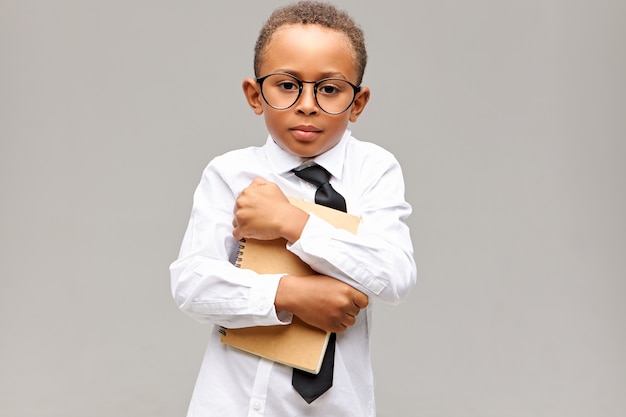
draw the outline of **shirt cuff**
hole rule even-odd
[[[259,275],[259,284],[250,289],[249,305],[249,309],[255,318],[255,324],[260,326],[275,325],[290,324],[292,317],[291,313],[285,312],[277,312],[274,303],[278,286],[281,278],[285,275],[267,274]]]
[[[303,243],[315,239],[316,242],[321,237],[327,238],[327,237],[332,235],[336,229],[333,225],[322,219],[313,213],[309,211],[309,218],[305,224],[299,239],[295,242],[291,244],[287,244],[287,249],[297,254],[303,253]]]

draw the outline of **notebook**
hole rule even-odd
[[[238,349],[308,372],[316,374],[319,372],[330,334],[306,323],[294,316],[291,325],[261,326],[233,329],[220,328],[222,342]],[[253,270],[261,274],[286,273],[292,275],[306,275],[317,274],[306,263],[286,249],[287,240],[283,239],[264,241],[252,239],[245,239],[240,244],[237,267]],[[313,203],[295,199],[289,199],[292,204],[325,220],[336,227],[344,229],[356,234],[360,221],[358,217],[327,207]]]

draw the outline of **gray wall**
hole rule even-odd
[[[403,165],[413,214],[411,225],[420,273],[418,286],[402,306],[376,305],[373,344],[380,416],[478,417],[587,416],[620,417],[626,415],[626,168],[626,3],[605,0],[372,1],[343,0],[336,3],[348,9],[366,30],[371,61],[365,80],[374,95],[364,115],[352,128],[358,137],[379,143],[395,153]],[[264,142],[264,124],[246,107],[239,82],[251,73],[252,47],[261,24],[278,2],[0,0],[0,415],[15,417],[183,416],[205,345],[206,329],[176,310],[169,293],[168,265],[176,256],[201,170],[212,157],[233,148]]]

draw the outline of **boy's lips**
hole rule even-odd
[[[314,139],[321,131],[321,129],[311,126],[305,125],[301,125],[290,129],[293,133],[296,139],[303,141],[309,141]]]

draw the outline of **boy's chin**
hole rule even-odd
[[[324,146],[320,146],[320,144],[310,143],[285,143],[277,142],[278,145],[284,150],[295,156],[303,158],[313,158],[318,156],[333,148],[339,141],[335,143],[329,144],[324,144]]]
[[[285,150],[295,156],[297,156],[303,158],[313,158],[318,156],[322,154],[328,150],[329,149],[314,150],[302,151],[304,150],[287,148]]]

